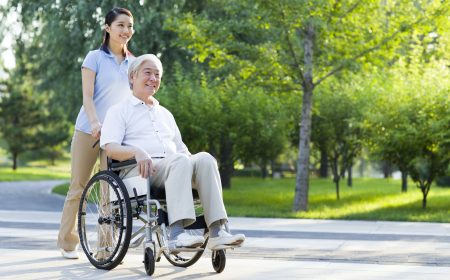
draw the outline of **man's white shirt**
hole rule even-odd
[[[153,101],[153,105],[149,106],[131,94],[129,98],[111,107],[107,113],[102,126],[100,142],[101,148],[104,148],[106,144],[115,143],[126,146],[132,146],[141,148],[145,151],[152,157],[166,157],[176,153],[183,153],[191,155],[183,141],[179,129],[172,114],[167,109],[160,105],[158,101],[152,97]]]

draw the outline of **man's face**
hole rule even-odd
[[[155,94],[159,90],[161,80],[160,76],[160,72],[157,67],[155,63],[151,61],[145,61],[137,72],[132,78],[133,91],[136,96],[141,99],[146,99]]]

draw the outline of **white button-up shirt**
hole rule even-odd
[[[152,157],[166,157],[176,153],[183,153],[191,155],[183,141],[179,129],[172,114],[165,108],[159,104],[157,100],[153,98],[153,106],[149,106],[134,96],[132,95],[126,100],[111,107],[108,111],[102,126],[100,142],[101,148],[104,148],[107,143],[116,143],[121,145],[138,147],[144,150]]]

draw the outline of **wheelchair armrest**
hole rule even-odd
[[[123,161],[119,161],[108,158],[108,165],[109,169],[119,169],[125,167],[131,166],[136,164],[137,163],[135,159],[131,159]]]

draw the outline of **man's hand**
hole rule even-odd
[[[156,170],[154,168],[152,160],[150,156],[144,151],[140,149],[136,149],[135,156],[135,157],[140,175],[144,178],[148,178],[149,176],[154,174]]]

